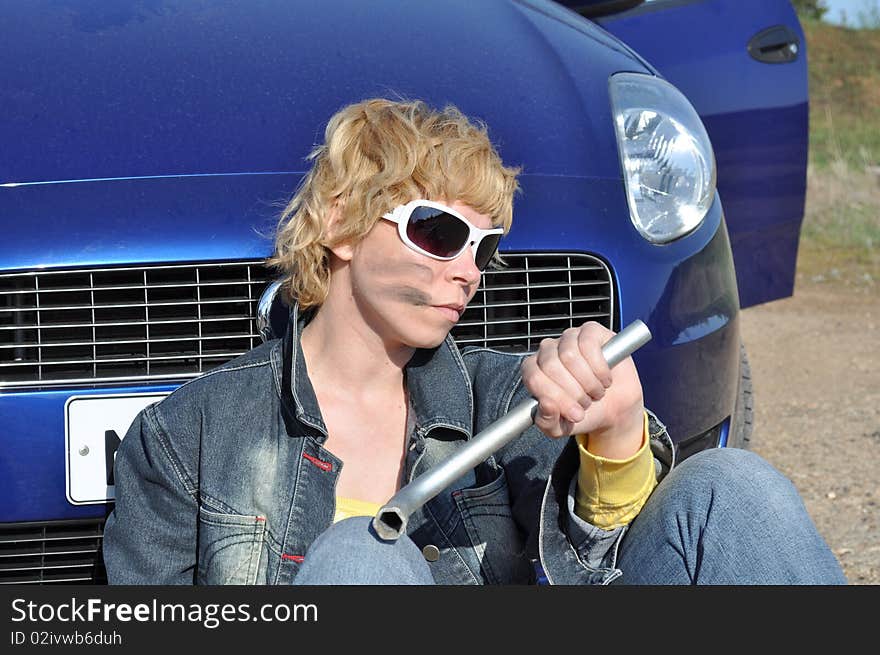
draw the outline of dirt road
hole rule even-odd
[[[751,447],[789,477],[799,490],[812,518],[837,557],[851,584],[880,584],[880,390],[880,291],[877,287],[857,289],[810,280],[799,280],[793,297],[746,309],[742,314],[742,332],[751,365],[755,398],[755,428]]]

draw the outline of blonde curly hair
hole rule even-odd
[[[297,301],[302,309],[322,305],[328,292],[330,277],[329,247],[345,242],[355,243],[365,237],[383,214],[415,198],[457,200],[492,218],[494,225],[510,230],[514,193],[520,188],[516,179],[521,169],[506,167],[490,141],[485,124],[467,118],[451,104],[438,111],[419,101],[398,101],[376,98],[345,106],[330,119],[325,131],[325,143],[314,148],[309,157],[314,163],[281,215],[275,239],[275,253],[266,261],[284,274],[283,288],[288,302]],[[334,205],[342,212],[330,238],[327,227]]]

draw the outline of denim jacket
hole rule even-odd
[[[324,447],[327,434],[298,339],[308,317],[294,308],[287,334],[189,382],[137,416],[116,453],[116,505],[105,525],[103,553],[110,584],[288,584],[294,579],[312,541],[331,524],[335,511],[335,484],[344,463]],[[616,567],[617,548],[626,528],[607,531],[588,524],[573,513],[573,494],[579,460],[575,439],[548,439],[534,425],[433,498],[408,519],[407,534],[420,548],[435,545],[441,557],[428,563],[437,584],[533,583],[538,558],[549,582],[559,584],[608,583],[621,573]],[[439,463],[528,395],[520,378],[522,356],[474,347],[460,351],[450,335],[437,349],[416,351],[406,370],[412,417],[404,471],[407,482]],[[662,424],[648,412],[654,456],[663,472],[672,466],[672,444]]]

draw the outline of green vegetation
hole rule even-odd
[[[833,17],[833,23],[841,23],[849,27],[865,28],[872,29],[880,28],[880,5],[877,0],[862,0],[861,7],[856,8],[853,15],[847,15],[846,11],[842,9]],[[790,0],[793,6],[801,20],[809,19],[814,20],[823,20],[829,17],[830,8],[825,0]]]
[[[851,168],[841,161],[823,169],[810,165],[808,173],[805,215],[802,227],[797,269],[798,279],[820,282],[837,283],[859,287],[875,292],[880,281],[880,175]]]
[[[803,19],[802,23],[806,37],[809,77],[810,101],[810,161],[820,167],[828,167],[832,162],[843,160],[849,165],[858,169],[880,164],[880,66],[880,30],[856,29],[834,26],[814,20]]]
[[[790,0],[801,19],[808,18],[819,20],[827,13],[828,9],[823,0]]]
[[[806,35],[810,94],[810,141],[807,195],[798,266],[798,278],[859,287],[873,294],[880,279],[880,30],[837,27],[802,15],[801,20]]]

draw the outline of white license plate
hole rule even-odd
[[[143,408],[167,396],[168,392],[154,393],[72,396],[65,402],[66,476],[66,489],[68,501],[76,505],[103,503],[115,499],[113,471],[116,449],[136,416]]]

